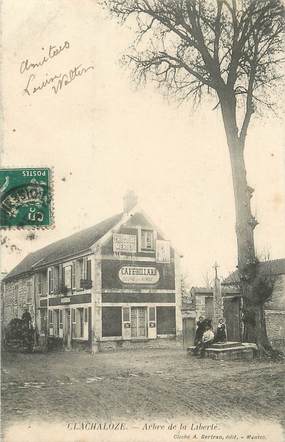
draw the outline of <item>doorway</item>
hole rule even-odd
[[[144,307],[132,307],[131,310],[131,337],[139,337],[137,338],[147,337],[147,309]]]
[[[187,317],[183,318],[183,346],[185,350],[189,347],[194,345],[195,333],[196,329],[195,318],[190,317]]]
[[[239,297],[227,298],[223,297],[224,316],[226,320],[227,336],[227,341],[241,341],[241,329],[240,306],[241,301]]]

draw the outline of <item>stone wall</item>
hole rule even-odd
[[[274,288],[273,293],[271,298],[265,305],[265,309],[268,310],[274,310],[285,311],[285,275],[280,275],[277,279],[274,284]]]
[[[33,323],[35,318],[34,305],[34,286],[33,277],[26,277],[17,280],[5,283],[4,287],[3,300],[3,323],[5,328],[12,318],[21,318],[23,313],[26,309],[31,313]]]
[[[267,334],[270,341],[273,346],[285,350],[285,311],[267,310],[265,312],[266,324]]]

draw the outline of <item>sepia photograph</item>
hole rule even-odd
[[[29,0],[4,0],[0,1],[1,29],[0,101],[1,105],[0,220],[1,370],[1,441],[6,442],[89,442],[254,441],[283,442],[285,437],[285,157],[284,118],[285,4],[283,0]]]

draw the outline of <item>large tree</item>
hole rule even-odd
[[[204,93],[209,93],[216,97],[217,105],[220,109],[227,141],[231,165],[235,203],[238,258],[238,266],[241,288],[244,296],[245,326],[250,328],[250,339],[256,342],[261,350],[267,353],[271,351],[266,332],[264,316],[264,303],[272,293],[272,279],[260,277],[254,243],[254,229],[258,223],[251,211],[251,200],[253,189],[248,185],[244,155],[245,145],[248,129],[254,113],[263,106],[270,108],[274,106],[268,95],[282,77],[281,65],[283,58],[284,7],[281,0],[107,0],[104,4],[115,17],[120,19],[123,24],[130,19],[131,26],[137,28],[137,36],[126,59],[133,65],[134,71],[140,80],[153,79],[160,86],[180,99],[193,98],[195,102],[200,102]]]

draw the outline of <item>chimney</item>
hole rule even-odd
[[[125,213],[127,213],[131,211],[136,205],[138,201],[138,200],[137,196],[134,191],[130,190],[128,191],[127,191],[123,198],[123,209]]]

